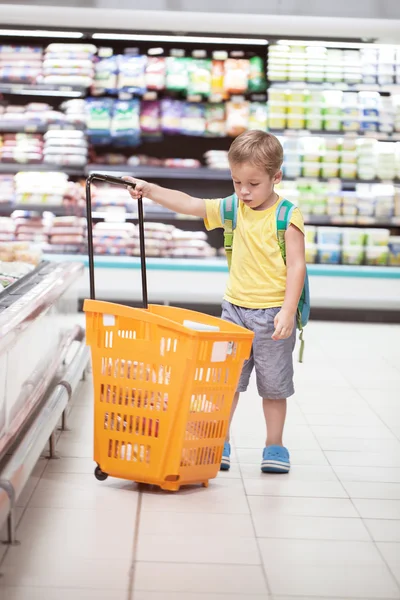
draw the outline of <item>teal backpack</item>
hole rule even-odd
[[[235,194],[221,200],[220,209],[221,222],[224,228],[224,248],[227,256],[228,268],[230,269],[232,260],[233,238],[237,222],[238,196]],[[280,248],[283,260],[286,265],[286,256],[285,233],[289,226],[293,210],[296,208],[294,204],[284,198],[279,204],[276,211],[277,220],[276,224],[277,228],[277,241]],[[310,312],[310,303],[309,282],[308,273],[306,272],[304,285],[301,296],[299,300],[297,312],[297,327],[300,332],[300,345],[299,362],[303,362],[304,346],[303,329],[308,323]]]

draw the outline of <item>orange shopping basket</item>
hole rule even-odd
[[[244,362],[250,355],[253,337],[252,332],[223,320],[192,311],[166,306],[147,305],[147,292],[143,208],[141,197],[138,202],[143,294],[143,309],[95,300],[94,265],[90,185],[94,179],[127,186],[126,181],[105,175],[93,174],[87,179],[86,188],[90,282],[90,299],[85,302],[87,344],[91,346],[95,410],[94,444],[95,476],[102,481],[111,476],[159,486],[165,490],[175,491],[185,484],[208,484],[209,479],[216,477],[219,470],[234,395]]]

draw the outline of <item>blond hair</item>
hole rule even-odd
[[[228,159],[230,164],[241,164],[246,162],[258,167],[267,172],[270,176],[274,176],[280,169],[283,161],[283,149],[278,139],[272,134],[258,130],[250,130],[239,135],[231,144],[228,154]]]

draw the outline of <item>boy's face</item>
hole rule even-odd
[[[280,171],[273,177],[258,167],[253,166],[249,163],[239,163],[230,165],[235,191],[241,201],[254,210],[264,210],[273,204],[275,200],[273,195],[274,191],[274,185],[280,182],[282,178],[282,172]]]

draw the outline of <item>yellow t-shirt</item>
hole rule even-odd
[[[236,227],[234,234],[231,270],[224,298],[232,304],[246,308],[254,309],[278,307],[283,305],[286,287],[286,269],[277,240],[276,217],[276,210],[281,199],[280,197],[275,205],[265,210],[259,211],[254,210],[247,206],[243,202],[239,202]],[[206,212],[205,227],[210,230],[223,227],[220,212],[220,200],[206,200]],[[293,211],[290,222],[304,233],[304,222],[300,211],[297,208]]]

